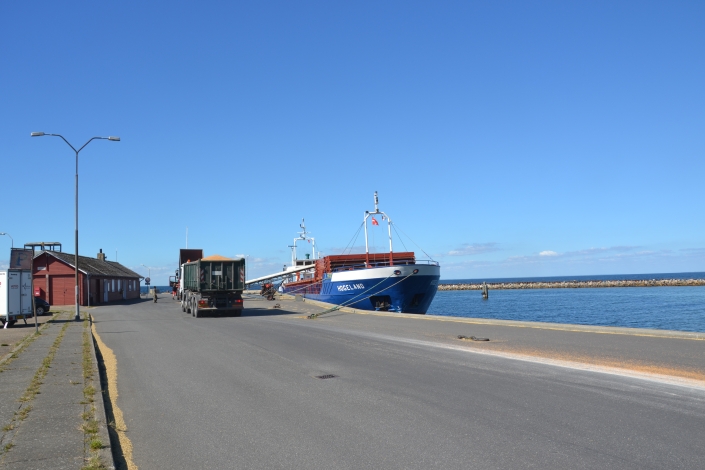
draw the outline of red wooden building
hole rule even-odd
[[[101,250],[97,258],[79,256],[79,294],[80,304],[84,306],[100,304],[120,300],[140,298],[140,281],[142,276],[116,262],[107,261]],[[53,251],[43,251],[35,255],[33,263],[33,273],[35,294],[53,305],[74,305],[75,279],[75,255]]]

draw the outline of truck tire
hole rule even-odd
[[[231,312],[231,316],[236,317],[240,317],[242,313],[242,311],[240,310],[234,310]]]

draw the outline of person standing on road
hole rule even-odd
[[[153,290],[153,299],[154,303],[157,303],[158,296],[157,295],[157,291],[156,286]]]

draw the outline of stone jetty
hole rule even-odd
[[[488,288],[496,290],[505,289],[536,289],[559,288],[596,288],[619,287],[639,287],[684,286],[705,286],[705,279],[655,279],[653,280],[601,280],[534,282],[496,282],[498,283],[487,282]],[[457,290],[482,290],[484,284],[480,283],[461,283],[457,284],[439,284],[438,289],[442,291]]]

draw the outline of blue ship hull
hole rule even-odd
[[[436,265],[415,264],[411,265],[356,269],[340,272],[328,273],[321,282],[304,285],[300,283],[283,284],[283,293],[294,295],[300,294],[309,299],[362,310],[379,310],[403,313],[426,314],[437,291],[440,274],[440,267]]]

